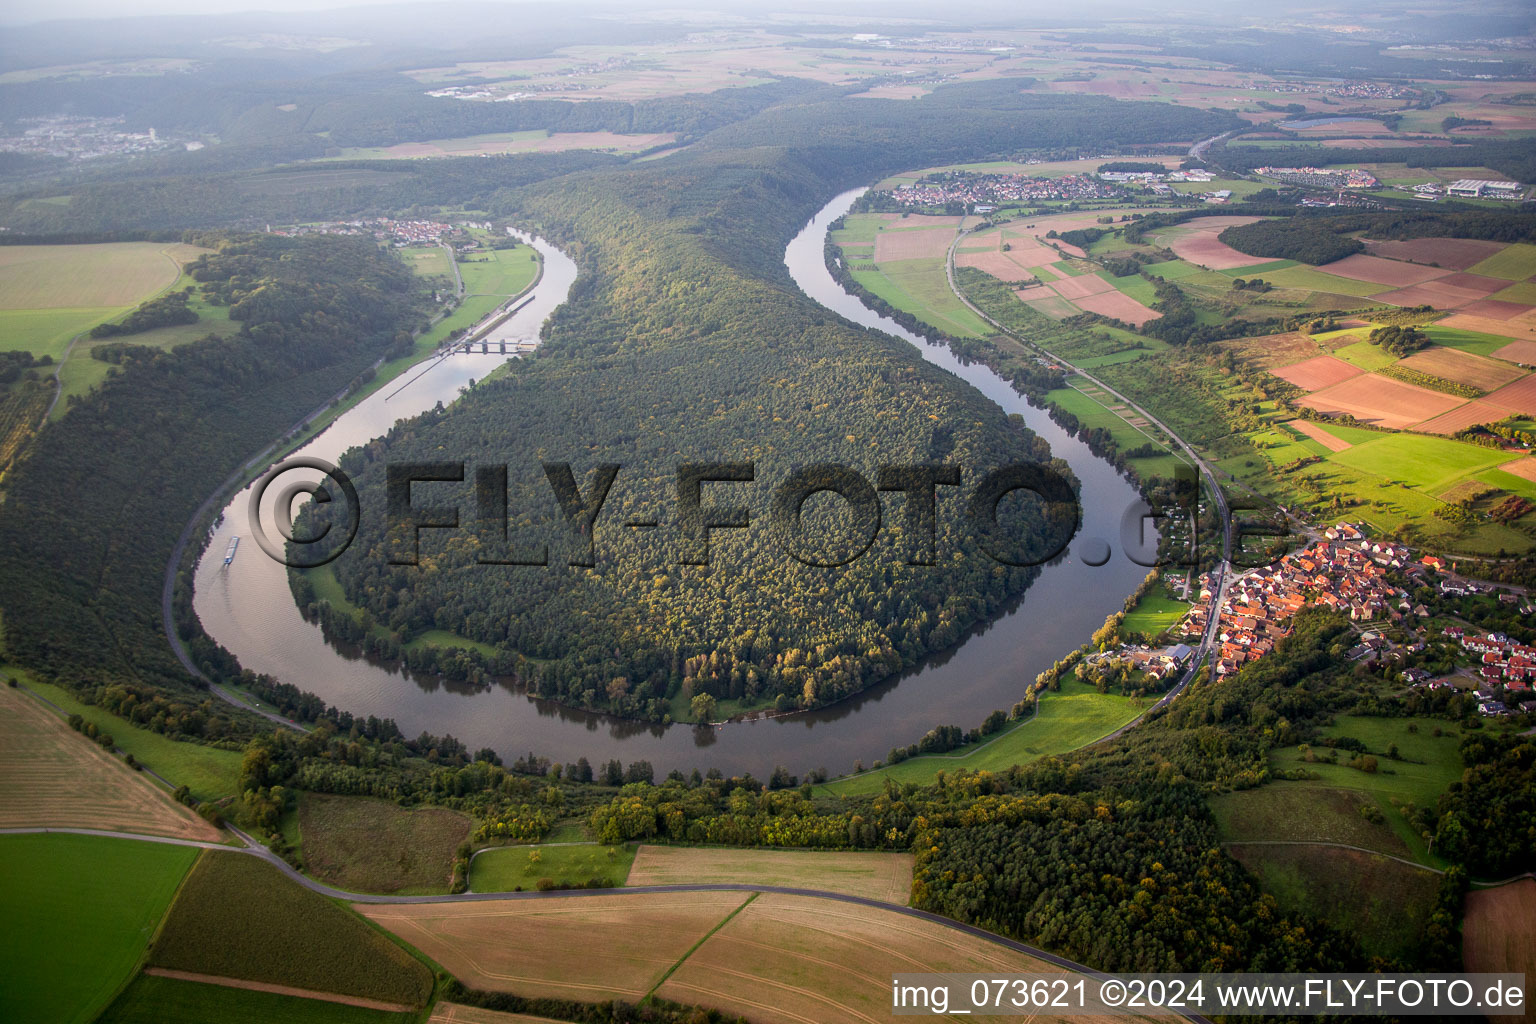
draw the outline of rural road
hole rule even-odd
[[[1019,338],[970,301],[957,286],[955,279],[955,254],[960,243],[973,230],[962,226],[951,243],[945,258],[946,278],[951,291],[970,311],[1004,335],[1040,353],[1113,396],[1169,437],[1199,469],[1206,479],[1216,504],[1223,531],[1223,555],[1214,572],[1215,582],[1211,607],[1219,610],[1224,599],[1229,579],[1233,540],[1231,516],[1225,495],[1211,466],[1177,433],[1148,411],[1093,375],[1051,352],[1035,342]],[[1214,645],[1220,617],[1211,615],[1187,673],[1141,716],[1097,742],[1107,741],[1129,729],[1148,714],[1168,704],[1179,695],[1193,678]],[[1215,138],[1198,145],[1207,147]]]
[[[349,893],[309,879],[241,830],[226,824],[226,828],[249,845],[243,849],[208,842],[141,835],[132,833],[74,828],[0,828],[0,835],[37,834],[68,834],[137,840],[173,845],[245,853],[266,859],[295,881],[320,895],[353,903],[380,904],[421,904],[521,900],[579,899],[588,896],[637,895],[667,893],[749,892],[810,897],[897,913],[944,927],[1024,954],[1057,967],[1094,978],[1108,978],[1108,974],[1029,945],[930,912],[875,899],[815,889],[744,883],[710,883],[642,886],[602,889],[554,890],[543,892],[476,893],[430,896],[395,896]],[[1196,1014],[1182,1013],[1193,1024],[1212,1024],[1207,1018]]]

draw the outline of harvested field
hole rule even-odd
[[[1527,313],[1532,309],[1529,305],[1492,299],[1484,298],[1479,300],[1465,304],[1462,308],[1464,312],[1477,316],[1498,320],[1508,321]]]
[[[813,888],[867,897],[903,906],[910,900],[913,861],[910,854],[645,846],[638,850],[627,884],[633,886],[688,883],[736,882]]]
[[[890,976],[893,971],[932,972],[1055,972],[1059,969],[1027,956],[927,922],[869,908],[841,905],[813,898],[766,894],[751,902],[686,960],[656,992],[661,997],[741,1014],[760,1024],[813,1024],[824,1021],[862,1021],[876,1024],[890,1016]],[[1044,1015],[1033,1018],[1042,1024],[1052,1018]],[[1012,1018],[974,1017],[978,1020],[1003,1020]]]
[[[1050,287],[1063,297],[1072,300],[1114,291],[1114,286],[1109,282],[1093,274],[1085,274],[1048,283]]]
[[[558,152],[577,149],[603,150],[630,153],[649,149],[677,141],[672,133],[620,134],[606,131],[557,133],[536,130],[489,134],[449,139],[400,143],[389,147],[343,149],[341,159],[411,159],[477,156],[537,152]]]
[[[1310,394],[1302,403],[1328,415],[1348,414],[1363,422],[1393,429],[1401,429],[1428,418],[1438,416],[1463,404],[1465,399],[1420,388],[1374,374],[1361,374],[1342,383]]]
[[[1453,273],[1438,279],[1442,284],[1474,291],[1481,291],[1484,296],[1489,296],[1509,286],[1508,282],[1498,279],[1470,273]]]
[[[432,1016],[428,1019],[427,1024],[562,1024],[549,1018],[537,1017],[524,1014],[499,1012],[465,1005],[441,1001],[435,1005]]]
[[[1336,385],[1362,374],[1361,369],[1335,357],[1325,355],[1314,357],[1292,365],[1270,370],[1273,374],[1309,392],[1316,391]]]
[[[1074,300],[1076,304],[1086,310],[1123,321],[1139,327],[1147,322],[1162,317],[1161,313],[1118,291],[1111,291]]]
[[[1297,419],[1288,422],[1286,425],[1322,444],[1330,450],[1335,452],[1345,450],[1351,447],[1351,443],[1330,433],[1315,423],[1305,420]]]
[[[1470,305],[1484,299],[1484,293],[1473,289],[1458,287],[1436,280],[1400,289],[1377,293],[1372,296],[1378,301],[1404,307],[1431,305],[1439,309],[1460,308],[1471,313]],[[1496,319],[1509,319],[1506,315]],[[1490,315],[1480,312],[1475,315]]]
[[[954,239],[954,231],[950,229],[912,230],[894,230],[888,229],[877,233],[874,252],[876,261],[880,262],[930,257],[943,257]]]
[[[1533,337],[1536,333],[1529,326],[1517,321],[1513,322],[1499,320],[1458,312],[1436,322],[1437,326],[1523,340]]]
[[[1488,403],[1501,406],[1528,416],[1536,416],[1536,375],[1531,375],[1491,393],[1485,397]]]
[[[1466,895],[1463,931],[1463,951],[1466,968],[1469,972],[1505,973],[1525,973],[1528,989],[1531,979],[1536,976],[1536,880],[1525,879],[1498,888],[1472,891]],[[1528,1019],[1522,1014],[1498,1016],[1489,1015],[1488,1019],[1499,1024],[1511,1024]]]
[[[223,838],[220,832],[92,741],[73,730],[42,702],[19,689],[0,685],[0,827],[85,827],[217,842]]]
[[[1293,364],[1316,355],[1318,350],[1318,344],[1312,337],[1295,332],[1290,332],[1255,337],[1239,341],[1222,343],[1222,347],[1231,349],[1238,358],[1253,366],[1272,371],[1275,367]]]
[[[1215,270],[1229,269],[1254,265],[1255,257],[1241,252],[1219,241],[1217,237],[1225,228],[1254,222],[1262,218],[1234,216],[1203,218],[1198,221],[1199,226],[1188,233],[1167,240],[1166,245],[1181,258],[1189,262]]]
[[[957,266],[975,267],[1004,282],[1013,282],[1041,276],[1034,268],[1014,258],[1015,254],[995,251],[976,253],[957,253],[955,261]],[[1054,260],[1055,254],[1047,251],[1038,258],[1044,263]]]
[[[889,226],[886,230],[899,230],[945,228],[953,229],[959,227],[963,219],[961,216],[947,215],[910,214],[905,216],[899,213],[893,213],[885,216]]]
[[[1449,436],[1473,426],[1500,421],[1508,416],[1508,410],[1481,400],[1474,400],[1460,407],[1415,425],[1416,430],[1428,433],[1435,433]]]
[[[408,1011],[413,1008],[408,1005],[275,984],[150,967],[144,970],[147,975],[203,984],[290,996],[384,1011]]]
[[[179,243],[147,242],[127,242],[72,245],[13,245],[0,247],[0,305],[7,309],[103,307],[123,307],[138,303],[176,281],[182,264],[209,250]]]
[[[539,900],[500,900],[470,903],[356,906],[356,910],[415,945],[471,987],[536,996],[597,1000],[621,998],[633,1001],[646,994],[693,946],[748,900],[749,893],[718,892],[587,896]]]
[[[1463,271],[1505,248],[1500,242],[1453,238],[1421,238],[1404,241],[1366,241],[1368,250],[1376,255],[1388,258],[1425,264],[1436,263],[1445,268]]]
[[[1506,363],[1454,349],[1436,346],[1414,353],[1399,364],[1408,368],[1474,387],[1486,392],[1494,390],[1523,376],[1525,372]]]
[[[1370,255],[1358,253],[1318,267],[1322,271],[1351,279],[1398,287],[1413,285],[1445,276],[1447,272],[1442,269],[1426,267]]]
[[[1498,469],[1523,479],[1536,481],[1536,456],[1528,456],[1500,465]]]

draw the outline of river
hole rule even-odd
[[[355,714],[393,718],[406,735],[451,733],[474,750],[489,746],[508,761],[531,751],[560,763],[647,760],[660,777],[672,768],[765,776],[779,763],[798,774],[821,766],[836,775],[884,757],[893,745],[907,745],[938,723],[974,727],[992,710],[1015,704],[1035,675],[1088,637],[1138,584],[1147,570],[1128,557],[1121,543],[1123,517],[1141,504],[1133,486],[983,365],[964,365],[946,348],[935,346],[869,309],[842,289],[823,264],[823,246],[829,224],[847,211],[862,190],[853,190],[831,200],[788,245],[784,262],[804,293],[850,321],[887,332],[913,344],[925,360],[960,377],[1044,437],[1082,481],[1083,526],[1066,555],[1044,569],[1020,603],[952,649],[847,701],[813,712],[706,728],[655,725],[573,710],[527,696],[508,683],[477,691],[349,655],[326,643],[318,626],[303,620],[291,596],[283,567],[243,541],[231,566],[221,564],[229,537],[250,538],[245,490],[229,502],[196,570],[194,607],[206,631],[252,671],[270,674]],[[351,409],[298,453],[335,462],[343,451],[382,435],[398,419],[453,400],[469,379],[482,377],[507,357],[498,355],[451,356],[397,392],[395,383]],[[533,302],[508,324],[508,333],[531,337],[570,290],[577,267],[558,250],[534,238],[546,265]]]

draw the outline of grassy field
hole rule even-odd
[[[1231,854],[1257,876],[1263,889],[1275,896],[1282,909],[1319,918],[1346,934],[1357,936],[1367,955],[1410,958],[1419,944],[1440,884],[1438,874],[1372,854],[1327,847],[1236,846],[1228,847]]]
[[[6,880],[0,895],[0,955],[6,967],[0,973],[0,1020],[38,1024],[91,1021],[136,968],[150,938],[197,853],[195,849],[106,838],[55,834],[0,837],[0,877]]]
[[[691,883],[745,883],[810,888],[862,896],[902,905],[910,901],[913,866],[912,854],[853,851],[813,851],[641,845],[629,874],[629,884],[636,886]]]
[[[179,804],[147,777],[136,772],[95,742],[72,729],[52,708],[20,688],[0,686],[0,827],[80,827],[144,833],[217,842],[224,836],[185,805]]]
[[[312,876],[349,891],[412,894],[447,892],[456,847],[467,838],[473,821],[456,811],[435,807],[408,810],[383,799],[304,793],[300,798],[298,820],[305,867]]]
[[[420,1018],[415,1012],[390,1012],[306,998],[140,974],[97,1020],[97,1024],[268,1024],[281,1021],[285,1024],[411,1024]]]
[[[196,799],[208,799],[235,793],[242,753],[188,742],[178,742],[158,733],[138,727],[99,708],[83,704],[60,687],[36,681],[14,666],[4,666],[5,674],[16,675],[29,687],[63,709],[66,714],[77,714],[112,735],[118,747],[175,784],[187,785]]]
[[[1417,435],[1396,433],[1378,434],[1376,438],[1329,456],[1332,462],[1421,488],[1428,493],[1438,495],[1469,475],[1509,460],[1510,456],[1501,451],[1447,439]]]
[[[1470,273],[1513,281],[1522,281],[1536,275],[1536,245],[1520,243],[1509,246],[1469,268]]]
[[[1225,842],[1315,842],[1338,843],[1392,855],[1410,857],[1412,852],[1400,836],[1385,824],[1369,821],[1363,814],[1377,804],[1372,795],[1351,789],[1331,788],[1281,781],[1255,788],[1210,797],[1209,804]]]
[[[432,990],[432,975],[423,964],[333,902],[296,884],[271,865],[255,857],[233,852],[208,852],[188,876],[156,942],[150,961],[153,966],[341,994],[412,1006],[424,1005]]]
[[[1136,718],[1152,701],[1104,694],[1068,675],[1063,678],[1060,693],[1046,693],[1035,716],[1012,723],[988,741],[946,754],[915,757],[895,765],[832,781],[818,788],[818,792],[835,795],[855,795],[881,792],[887,777],[903,783],[929,784],[939,771],[972,770],[997,771],[1052,755],[1062,754],[1093,742]]]
[[[611,847],[586,843],[564,845],[521,845],[487,849],[477,854],[471,862],[470,889],[477,892],[500,892],[535,889],[541,879],[548,879],[558,884],[582,885],[595,878],[603,879],[608,887],[618,887],[626,884],[636,852],[632,846],[623,845]]]
[[[1433,342],[1444,347],[1453,348],[1473,354],[1487,356],[1509,344],[1510,338],[1462,329],[1445,327],[1431,324],[1421,328]]]
[[[1335,357],[1369,372],[1382,369],[1398,361],[1397,357],[1377,346],[1363,340],[1352,344],[1346,345],[1330,353]]]
[[[1362,297],[1388,290],[1389,286],[1355,280],[1326,273],[1304,264],[1275,270],[1266,270],[1259,274],[1265,281],[1278,288],[1290,288],[1325,292],[1349,296]]]
[[[1154,588],[1127,614],[1123,624],[1123,631],[1129,633],[1139,633],[1154,637],[1177,623],[1189,609],[1189,604],[1166,595],[1159,588]]]
[[[1493,889],[1469,892],[1466,898],[1463,931],[1463,950],[1466,969],[1473,972],[1503,973],[1525,973],[1528,991],[1536,971],[1536,880],[1526,879]],[[1488,1018],[1498,1024],[1516,1024],[1530,1018],[1520,1015],[1499,1015]]]
[[[948,287],[943,256],[881,262],[875,270],[854,269],[853,276],[857,283],[896,308],[908,312],[941,331],[961,337],[979,337],[990,333],[990,328],[966,308]]]
[[[519,293],[533,281],[538,272],[539,264],[536,251],[527,245],[519,244],[516,249],[482,250],[465,257],[458,265],[468,295],[492,295],[504,298]]]
[[[452,280],[452,269],[449,255],[441,246],[413,246],[401,248],[397,252],[414,273],[423,277],[443,277]]]

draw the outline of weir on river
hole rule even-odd
[[[964,380],[1046,439],[1081,481],[1082,526],[1066,555],[1043,570],[1017,607],[917,668],[833,706],[811,712],[705,728],[637,722],[569,709],[527,696],[509,683],[476,690],[351,656],[326,643],[318,626],[304,620],[294,602],[283,566],[259,553],[223,567],[219,553],[232,536],[248,534],[246,490],[228,504],[196,570],[194,607],[207,632],[247,668],[294,685],[356,715],[394,719],[404,734],[452,734],[473,750],[488,746],[510,761],[532,751],[559,763],[648,760],[658,772],[718,769],[765,778],[780,763],[798,773],[823,766],[835,775],[883,757],[892,746],[913,743],[936,724],[976,727],[992,710],[1011,708],[1037,674],[1088,637],[1140,582],[1147,570],[1126,555],[1121,526],[1143,506],[1132,485],[982,364],[965,366],[948,349],[933,345],[869,309],[844,291],[824,266],[823,251],[829,224],[850,209],[861,189],[831,200],[788,245],[784,262],[806,295],[854,323],[884,331],[914,345],[924,359]],[[460,387],[483,376],[508,357],[494,351],[458,357],[385,398],[383,390],[356,406],[297,453],[335,462],[343,451],[383,435],[395,420],[456,400]],[[545,259],[544,275],[532,301],[507,322],[510,329],[530,338],[568,293],[578,270],[569,258],[541,240],[526,238]]]

